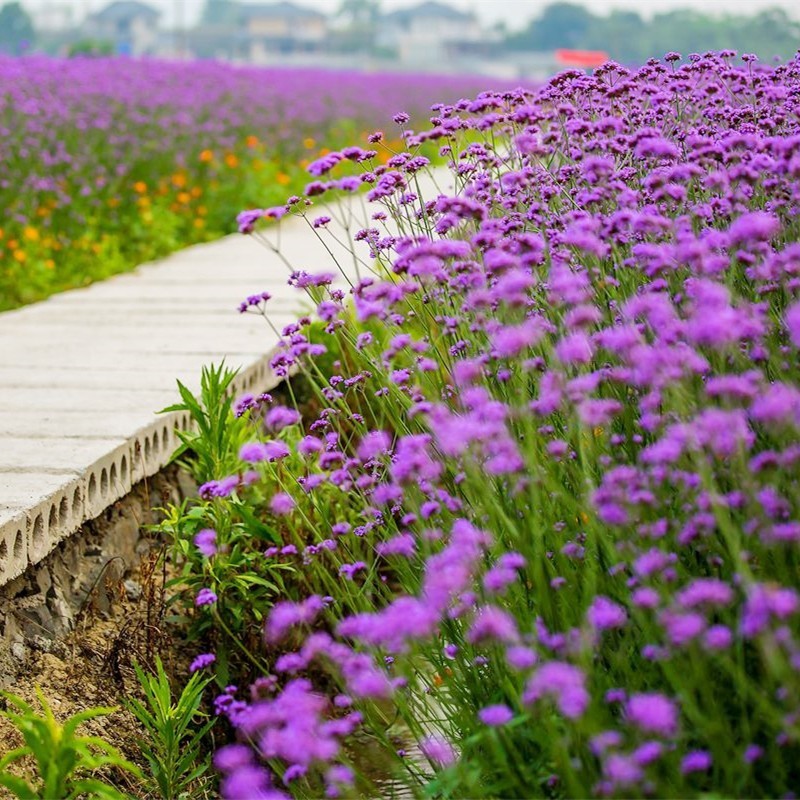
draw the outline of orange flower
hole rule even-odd
[[[202,193],[202,188],[198,186],[196,186],[191,189],[191,196],[195,198],[201,197]]]
[[[213,152],[209,149],[204,149],[200,154],[199,158],[202,163],[210,163],[213,159]]]
[[[144,194],[147,190],[147,184],[142,181],[138,181],[133,184],[134,191],[139,194]]]
[[[55,263],[53,259],[48,259],[45,261],[45,265],[48,270],[54,270],[55,268]]]
[[[282,172],[278,172],[276,176],[276,180],[280,185],[284,186],[289,184],[291,180],[290,176]]]
[[[35,228],[30,226],[26,226],[23,232],[23,237],[28,241],[35,242],[39,240],[40,236],[39,231]]]
[[[21,250],[16,250],[13,252],[13,256],[18,262],[23,263],[27,260],[27,256],[25,252]]]
[[[258,146],[259,142],[259,138],[253,135],[248,135],[245,140],[246,145],[250,148],[254,148]]]
[[[171,179],[174,186],[178,188],[182,188],[186,186],[187,182],[187,179],[185,175],[181,173],[175,173]]]
[[[177,194],[177,199],[180,203],[187,204],[191,201],[191,194],[188,192],[181,192]]]
[[[239,163],[239,160],[236,155],[232,153],[228,153],[225,157],[225,165],[232,169],[237,167]]]

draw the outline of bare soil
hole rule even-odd
[[[73,631],[63,640],[44,643],[40,649],[31,651],[14,680],[5,688],[39,709],[35,686],[42,690],[56,717],[62,722],[75,713],[95,706],[109,706],[118,709],[109,715],[89,721],[81,729],[84,733],[99,736],[118,748],[127,759],[144,767],[143,757],[136,741],[143,732],[138,722],[123,706],[124,699],[138,693],[133,662],[152,669],[157,656],[161,658],[169,675],[177,677],[175,684],[180,685],[187,674],[192,652],[164,622],[167,572],[155,549],[143,558],[138,568],[120,582],[110,609],[101,613],[90,601],[83,608]],[[0,757],[23,742],[19,733],[9,721],[0,716]],[[120,771],[106,777],[120,789],[136,797],[142,797],[141,788]],[[22,774],[34,765],[21,763]]]

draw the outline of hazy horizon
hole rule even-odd
[[[574,0],[595,13],[603,14],[615,9],[634,10],[647,17],[660,12],[688,8],[705,13],[751,15],[767,8],[776,7],[781,8],[794,17],[800,19],[800,4],[795,0],[704,0],[700,7],[688,0]],[[474,12],[486,23],[504,22],[510,29],[521,28],[551,2],[547,0],[441,0],[455,7]],[[206,0],[141,0],[163,12],[162,23],[168,27],[178,24],[190,25],[198,21]],[[34,15],[46,14],[48,9],[68,7],[74,9],[76,20],[109,4],[112,0],[21,0],[24,7]],[[341,0],[294,0],[299,4],[328,13],[334,12],[341,5]],[[415,5],[421,0],[383,0],[381,4],[385,11]],[[239,0],[246,3],[263,2],[265,0]]]

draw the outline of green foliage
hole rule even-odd
[[[184,687],[180,695],[174,700],[169,680],[161,660],[156,660],[156,674],[147,674],[138,664],[134,665],[139,684],[144,694],[144,702],[134,698],[127,701],[127,707],[143,726],[148,736],[139,739],[139,745],[150,766],[151,774],[144,779],[149,791],[164,800],[187,799],[208,796],[210,779],[207,775],[210,764],[210,756],[204,752],[203,741],[216,720],[212,718],[202,724],[202,719],[206,716],[201,710],[203,691],[209,681],[196,672]]]
[[[90,39],[83,39],[69,46],[68,57],[87,56],[109,56],[113,54],[113,44],[107,41]]]
[[[0,785],[21,800],[40,800],[68,799],[86,796],[115,800],[127,796],[97,776],[98,772],[115,768],[140,777],[139,769],[123,757],[118,750],[100,737],[79,735],[77,729],[85,722],[111,713],[116,709],[100,707],[88,709],[74,715],[62,724],[57,721],[41,690],[37,687],[36,692],[42,711],[38,712],[21,698],[11,693],[2,692],[8,707],[0,713],[14,724],[23,737],[25,744],[7,753],[0,761]],[[8,767],[26,758],[34,758],[37,773],[33,783],[10,772]]]
[[[239,13],[239,5],[229,0],[206,0],[202,13],[201,20],[203,24],[212,25],[227,25],[236,24]]]
[[[546,6],[539,16],[531,20],[525,30],[510,35],[505,42],[513,49],[546,51],[561,48],[597,49],[608,52],[611,58],[626,64],[642,63],[654,55],[676,50],[686,56],[690,53],[729,48],[742,52],[752,52],[767,60],[775,56],[790,57],[800,45],[800,24],[779,8],[766,9],[754,15],[713,15],[687,8],[661,13],[647,20],[634,11],[614,11],[607,15],[597,15],[580,5],[564,1]]]
[[[234,646],[258,641],[263,621],[263,611],[271,606],[275,598],[286,592],[282,573],[294,571],[288,565],[272,563],[263,557],[263,548],[281,542],[281,532],[260,510],[278,486],[273,482],[251,489],[241,485],[230,497],[188,501],[165,510],[165,518],[157,530],[170,541],[171,560],[182,566],[181,574],[168,584],[174,591],[169,604],[183,612],[172,615],[171,621],[187,624],[187,636],[192,640],[209,635],[214,627],[215,617],[194,610],[194,597],[201,588],[211,589],[219,596],[218,609],[228,622],[215,633]],[[237,474],[242,467],[237,455],[243,444],[258,437],[262,419],[248,412],[237,418],[232,409],[232,384],[237,372],[221,364],[202,369],[200,395],[196,398],[187,387],[178,382],[182,402],[163,411],[189,411],[195,428],[188,432],[178,431],[182,444],[174,454],[199,483]],[[212,559],[205,558],[192,541],[199,530],[209,528],[216,531],[219,553]],[[223,647],[218,654],[218,666],[225,671],[228,655]],[[253,604],[258,613],[251,614]]]
[[[197,399],[183,383],[177,382],[182,401],[163,409],[161,413],[185,411],[191,415],[194,429],[188,432],[176,431],[182,443],[173,455],[173,459],[182,459],[181,464],[187,468],[199,483],[235,471],[238,466],[237,454],[240,447],[247,439],[248,425],[244,418],[236,418],[232,412],[232,384],[238,372],[226,367],[224,362],[218,365],[211,365],[202,369],[200,395]],[[190,450],[194,456],[188,461],[183,457]]]
[[[9,2],[0,7],[0,53],[9,53],[13,55],[20,55],[35,41],[35,30],[31,18],[20,2]]]

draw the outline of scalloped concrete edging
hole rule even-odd
[[[202,366],[223,361],[239,370],[234,391],[267,391],[279,382],[268,365],[279,338],[258,315],[237,314],[237,306],[247,295],[270,291],[270,320],[280,328],[302,315],[304,294],[286,285],[287,269],[275,255],[248,237],[233,236],[180,251],[164,260],[80,290],[63,293],[38,304],[0,314],[0,587],[43,560],[60,543],[125,495],[137,483],[164,468],[179,442],[175,429],[187,430],[191,419],[184,413],[157,414],[158,410],[179,401],[176,378],[197,393]],[[301,266],[326,263],[329,256],[302,220],[290,220],[281,228],[282,249]]]
[[[272,295],[268,308],[271,323],[278,331],[309,309],[305,293],[287,286],[287,263],[307,272],[332,271],[332,259],[351,282],[364,270],[345,246],[366,221],[360,195],[314,209],[332,216],[324,242],[307,222],[297,217],[283,218],[279,228],[266,231],[266,238],[280,245],[281,257],[250,237],[235,235],[180,251],[162,260],[83,289],[63,293],[37,304],[0,314],[0,588],[44,559],[56,546],[125,495],[136,484],[164,468],[178,443],[175,429],[188,430],[189,414],[156,412],[178,401],[176,378],[197,393],[202,367],[225,359],[228,366],[240,368],[234,391],[265,392],[280,382],[268,365],[280,337],[260,316],[237,313],[238,304],[247,296],[267,291]],[[414,183],[428,199],[452,188],[450,172],[441,170]],[[362,265],[369,263],[368,245],[362,245]]]

